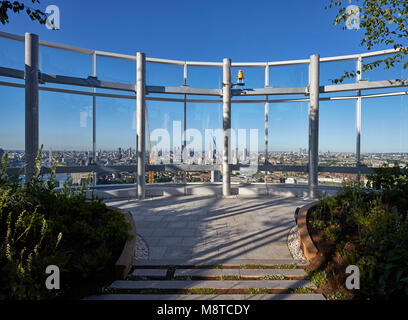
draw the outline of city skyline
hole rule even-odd
[[[87,48],[130,54],[142,51],[151,57],[221,62],[224,57],[232,58],[232,62],[251,61],[273,61],[308,58],[311,54],[319,53],[322,57],[364,52],[358,41],[361,31],[353,30],[342,30],[332,25],[332,11],[324,9],[324,0],[311,3],[299,3],[294,7],[287,3],[272,4],[264,1],[258,1],[266,10],[256,13],[262,17],[252,24],[245,24],[240,32],[224,37],[218,30],[226,26],[217,12],[210,12],[208,2],[197,2],[197,6],[212,17],[203,30],[197,12],[188,12],[187,19],[190,27],[186,31],[181,22],[171,17],[186,14],[182,1],[169,5],[163,1],[160,10],[155,10],[155,18],[129,19],[140,10],[153,10],[146,4],[129,4],[127,12],[109,9],[114,17],[124,16],[134,31],[142,27],[147,31],[135,41],[127,41],[132,34],[120,23],[107,26],[96,18],[87,16],[86,11],[95,9],[91,3],[81,3],[85,11],[75,11],[72,6],[60,3],[62,21],[61,30],[51,31],[17,16],[9,25],[2,26],[3,31],[22,34],[28,30],[39,35],[40,39]],[[40,91],[39,139],[45,148],[73,150],[92,150],[92,97]],[[362,110],[361,152],[406,152],[408,148],[408,102],[406,96],[381,98],[363,99]],[[135,110],[135,100],[96,97],[96,137],[97,149],[114,149],[118,146],[136,145]],[[354,152],[356,141],[356,121],[355,100],[320,101],[319,149],[337,152]],[[286,151],[308,146],[308,102],[291,103],[269,103],[269,150]],[[6,149],[24,149],[24,89],[0,87],[0,144]],[[40,47],[40,71],[82,77],[92,75],[92,58],[85,55]],[[236,103],[232,100],[232,129],[259,129],[258,150],[264,150],[264,103],[250,104]],[[201,131],[222,128],[222,105],[215,103],[187,103],[187,127]],[[183,121],[183,103],[147,101],[150,130],[170,128],[173,121]],[[104,80],[136,83],[135,62],[97,57],[97,77]],[[308,70],[306,65],[270,67],[270,84],[274,87],[290,87],[307,86]],[[147,64],[147,84],[179,86],[183,84],[183,66]],[[187,84],[192,87],[221,88],[222,68],[188,67]],[[0,61],[3,66],[24,69],[24,43],[0,38]],[[331,84],[331,80],[341,76],[345,70],[355,70],[355,61],[320,63],[320,84]],[[377,80],[407,78],[407,72],[400,63],[389,70],[378,68],[362,75],[364,79]],[[265,85],[263,68],[243,68],[247,88],[261,88]],[[238,1],[233,8],[224,3],[216,3],[220,10],[231,10],[239,15],[244,13],[238,8],[246,3]],[[170,33],[178,34],[182,31],[189,38],[188,45],[178,37],[171,37],[173,43],[163,50],[162,43],[168,43]],[[273,12],[287,12],[288,16],[273,14],[275,19],[274,28],[268,28],[268,8],[273,8]],[[97,9],[104,13],[109,2],[99,0]],[[88,21],[89,29],[79,30],[77,21]],[[254,44],[249,36],[254,31],[258,39]],[[113,41],[102,41],[98,34],[103,34]],[[235,80],[238,69],[233,66],[232,71]],[[368,93],[388,92],[386,90],[375,90]],[[44,7],[53,2],[44,0]],[[301,28],[306,23],[310,29]],[[356,79],[347,79],[346,84]],[[248,7],[249,15],[254,14]],[[175,94],[175,98],[184,98]]]

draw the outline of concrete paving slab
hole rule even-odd
[[[167,269],[135,269],[131,274],[131,276],[150,277],[165,277],[167,273]]]
[[[239,269],[177,269],[174,274],[175,277],[211,277],[230,276],[239,276]]]
[[[183,243],[184,237],[170,236],[168,237],[158,237],[158,244],[161,246],[169,246],[169,247],[182,245]],[[146,240],[149,241],[149,240],[150,239]]]
[[[242,276],[255,276],[259,277],[270,276],[278,275],[294,277],[306,277],[307,273],[302,269],[239,269],[239,275]]]
[[[322,300],[326,300],[324,296],[321,294],[258,294],[248,295],[248,294],[245,296],[245,300],[315,300],[319,301]]]
[[[190,253],[191,248],[189,247],[183,247],[177,246],[179,247],[167,247],[164,255],[165,257],[170,259],[175,257],[180,258],[184,257],[185,259],[189,259],[191,255],[191,251]]]
[[[176,269],[174,276],[187,277],[211,277],[232,276],[253,277],[257,277],[278,276],[278,275],[290,277],[306,277],[307,273],[302,269],[204,269],[198,268],[200,269]]]
[[[96,295],[85,298],[84,300],[245,300],[246,296],[237,294],[238,295],[224,294],[213,295],[207,294],[208,295],[191,294],[187,294],[183,295],[179,294],[126,294],[110,294],[108,295]]]
[[[310,288],[314,289],[315,287],[312,283],[306,280],[244,280],[240,281],[232,280],[213,280],[209,281],[203,280],[144,280],[136,281],[116,280],[110,286],[110,288],[115,289],[135,290],[136,289],[171,289],[175,290],[180,289],[218,289],[222,290],[233,289],[281,289]]]
[[[210,294],[206,295],[192,294],[185,295],[177,294],[159,294],[155,295],[149,294],[110,294],[108,295],[96,295],[85,298],[84,300],[234,300],[238,301],[249,300],[325,300],[324,296],[320,294],[255,294],[251,295],[245,294],[222,294],[214,295]]]
[[[165,246],[151,246],[149,249],[149,256],[153,259],[161,259],[165,258],[165,253],[167,249],[167,247]]]
[[[106,202],[110,205],[131,210],[136,226],[137,232],[145,239],[150,250],[150,259],[156,260],[169,258],[164,255],[167,248],[172,248],[180,244],[178,238],[183,238],[182,245],[190,246],[190,253],[188,257],[183,249],[178,256],[177,250],[172,249],[172,259],[179,260],[204,260],[225,261],[241,259],[260,260],[293,260],[287,246],[287,236],[289,231],[294,224],[294,213],[297,208],[309,202],[297,197],[256,197],[246,198],[238,197],[226,198],[211,196],[194,195],[179,197],[150,199],[141,201],[118,201]],[[204,251],[196,249],[205,245]],[[159,247],[165,249],[151,249]]]
[[[216,266],[221,264],[225,267],[239,267],[243,268],[247,266],[252,266],[273,267],[279,265],[298,265],[303,266],[302,261],[277,259],[221,259],[217,258],[201,259],[198,258],[194,259],[169,259],[165,257],[161,259],[152,259],[140,260],[136,261],[134,265],[139,266],[160,266],[164,265],[181,266]]]

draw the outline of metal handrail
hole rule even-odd
[[[74,52],[91,55],[95,54],[101,56],[136,61],[136,56],[104,51],[94,50],[88,49],[62,44],[41,40],[38,43],[43,46]],[[370,52],[346,55],[320,58],[320,62],[328,62],[350,60],[355,60],[361,58],[366,58],[376,56],[391,54],[399,52],[399,49],[388,49],[386,50],[382,50]],[[222,67],[222,62],[187,61],[179,60],[166,59],[146,57],[146,62],[164,64],[184,66],[185,65],[192,66]],[[302,59],[300,60],[290,60],[266,62],[239,62],[231,63],[231,67],[256,67],[279,66],[288,65],[309,64],[310,59]],[[24,42],[24,36],[14,34],[0,31],[0,37],[18,41]]]

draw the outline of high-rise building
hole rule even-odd
[[[4,151],[1,147],[0,150],[0,158],[1,160],[4,153]]]

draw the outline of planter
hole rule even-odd
[[[314,244],[309,234],[307,226],[307,219],[312,209],[316,207],[319,201],[315,201],[302,207],[298,211],[296,217],[296,222],[298,227],[300,244],[302,249],[305,256],[309,261],[314,258],[318,254],[318,250]]]
[[[135,224],[132,216],[129,212],[120,210],[123,212],[126,219],[131,225],[131,230],[129,231],[132,236],[132,239],[127,240],[120,256],[115,264],[115,276],[117,280],[124,280],[133,264],[135,254],[137,237]]]

